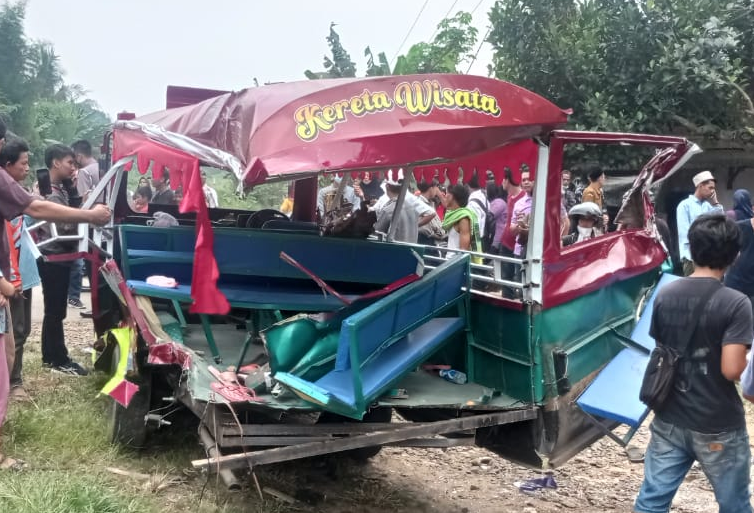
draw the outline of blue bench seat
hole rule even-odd
[[[302,232],[230,228],[215,228],[213,248],[220,276],[217,285],[233,307],[251,310],[248,335],[239,357],[239,365],[250,342],[266,324],[267,312],[281,321],[283,311],[306,312],[331,312],[344,307],[343,302],[331,294],[325,295],[306,273],[281,259],[281,253],[286,253],[349,300],[371,301],[385,291],[382,287],[391,286],[409,276],[423,275],[421,247],[388,244],[371,241],[322,237]],[[181,327],[188,325],[182,310],[193,302],[190,289],[193,278],[196,233],[194,227],[181,226],[161,228],[147,226],[119,225],[115,255],[129,288],[136,294],[171,301]],[[199,314],[215,362],[222,362],[215,342],[209,316]],[[164,275],[176,279],[181,285],[174,289],[151,286],[145,282],[151,275]],[[292,228],[288,221],[284,228]],[[364,294],[375,293],[375,298]]]
[[[649,355],[634,348],[626,348],[610,361],[579,398],[576,402],[582,410],[594,416],[618,421],[633,428],[638,428],[647,416],[648,412],[646,405],[639,400],[639,391],[648,360]]]
[[[447,340],[453,335],[463,330],[465,326],[464,319],[457,317],[432,319],[414,330],[373,357],[361,368],[362,392],[369,403],[379,397],[393,385],[402,376],[396,376],[395,369],[397,361],[413,369],[428,358]],[[289,373],[277,373],[275,379],[291,387],[304,397],[324,406],[336,404],[340,408],[354,408],[357,398],[351,369],[332,371],[312,384]]]
[[[306,312],[333,311],[343,307],[343,303],[332,295],[324,295],[319,288],[290,288],[269,286],[239,285],[220,284],[218,288],[226,297],[233,307],[254,309],[291,310]],[[135,294],[175,301],[182,303],[192,303],[190,285],[179,285],[175,288],[160,287],[148,284],[141,280],[127,280],[127,285]],[[346,298],[353,300],[359,296],[353,295],[345,295]]]

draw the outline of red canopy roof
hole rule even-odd
[[[487,171],[491,171],[496,185],[501,185],[504,177],[506,168],[510,169],[513,177],[518,183],[521,178],[521,172],[524,165],[529,169],[531,179],[534,179],[538,161],[538,145],[533,141],[529,139],[499,147],[480,154],[444,164],[414,167],[414,175],[418,183],[423,180],[430,181],[436,177],[442,183],[446,178],[452,183],[456,183],[460,177],[467,184],[472,176],[476,175],[482,188],[487,184]]]
[[[155,125],[235,156],[244,167],[246,183],[259,183],[269,178],[290,177],[317,172],[382,168],[458,159],[490,150],[507,143],[546,133],[566,123],[567,113],[536,94],[509,83],[487,78],[464,75],[418,75],[380,77],[361,79],[334,79],[275,84],[224,94],[198,103],[138,117],[139,122]]]

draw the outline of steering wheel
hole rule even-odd
[[[286,215],[279,211],[274,209],[262,209],[250,215],[249,219],[246,223],[246,228],[261,229],[265,223],[271,220],[290,221],[290,219]]]

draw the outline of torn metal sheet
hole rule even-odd
[[[126,376],[128,372],[133,370],[132,345],[135,341],[135,333],[132,328],[128,327],[110,329],[111,338],[117,345],[118,363],[113,376],[105,385],[100,392],[100,394],[105,394],[111,397],[124,407],[127,407],[135,393],[139,390],[139,386],[126,380]]]

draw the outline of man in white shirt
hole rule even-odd
[[[476,172],[469,181],[468,184],[470,191],[467,207],[475,212],[479,226],[478,234],[479,232],[480,241],[485,235],[484,231],[486,220],[486,215],[489,209],[489,203],[484,190],[480,187],[478,178]]]
[[[395,240],[417,244],[419,227],[424,226],[437,216],[435,210],[413,194],[407,192],[401,211],[398,216],[393,236]],[[387,233],[392,222],[395,208],[402,186],[402,179],[396,180],[389,174],[385,181],[387,201],[384,206],[377,213],[378,218],[374,230]]]
[[[207,184],[207,176],[205,171],[201,171],[201,178],[205,202],[208,208],[217,208],[219,204],[218,198],[216,190]]]
[[[723,214],[723,208],[717,198],[716,191],[716,181],[710,171],[702,171],[694,176],[692,180],[696,191],[678,204],[676,211],[677,230],[680,256],[682,261],[684,276],[688,276],[694,272],[694,264],[691,258],[688,236],[689,229],[694,220],[701,215],[715,211]]]

